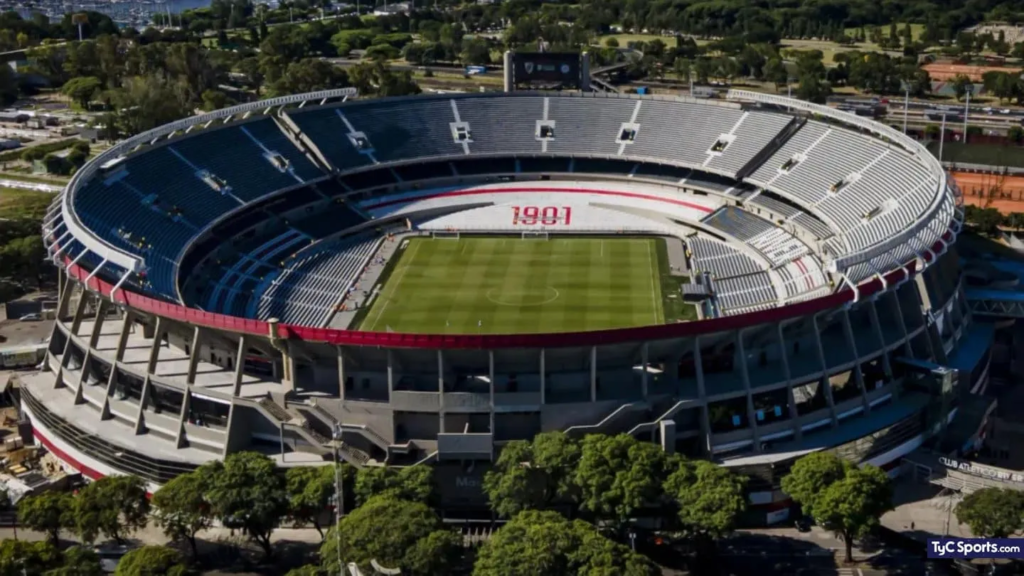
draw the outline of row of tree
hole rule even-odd
[[[288,522],[316,527],[323,539],[319,564],[304,567],[294,574],[337,574],[339,559],[368,569],[371,561],[402,568],[404,574],[423,575],[445,573],[472,560],[474,575],[487,576],[506,574],[513,564],[517,573],[543,574],[584,573],[645,575],[658,573],[654,564],[621,544],[638,516],[659,516],[666,531],[692,539],[698,551],[711,549],[717,539],[731,532],[745,507],[744,478],[710,462],[667,455],[656,445],[627,436],[590,435],[578,441],[558,432],[540,434],[532,441],[510,441],[482,485],[495,512],[510,521],[478,550],[466,550],[461,535],[446,526],[434,511],[433,469],[425,466],[354,469],[350,466],[277,469],[271,459],[256,453],[237,453],[174,478],[147,500],[144,481],[134,477],[109,477],[98,480],[75,494],[49,493],[27,497],[18,504],[18,518],[23,526],[48,534],[54,551],[63,531],[70,531],[86,544],[102,537],[120,542],[145,525],[150,517],[174,541],[187,543],[196,557],[197,535],[217,522],[246,536],[270,557],[272,531]],[[851,465],[830,453],[818,453],[799,459],[781,486],[820,524],[844,537],[849,555],[853,540],[869,532],[892,503],[888,477],[876,467]],[[337,525],[324,532],[324,519],[337,504],[349,511]],[[345,486],[340,502],[335,499],[335,473]],[[566,519],[564,511],[579,519]]]

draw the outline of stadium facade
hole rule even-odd
[[[23,379],[22,405],[41,444],[89,476],[134,472],[156,487],[181,472],[238,450],[261,450],[287,466],[331,459],[333,433],[344,438],[341,457],[355,464],[435,462],[460,488],[479,485],[467,463],[490,461],[503,443],[547,431],[629,433],[688,455],[709,457],[753,476],[751,499],[769,518],[781,500],[778,480],[796,456],[817,449],[835,449],[856,460],[889,466],[942,430],[957,412],[960,390],[986,379],[985,365],[966,374],[945,368],[971,323],[954,245],[962,223],[961,195],[935,159],[918,143],[884,125],[817,105],[770,95],[731,91],[723,102],[657,97],[530,93],[431,96],[363,101],[341,89],[244,105],[176,122],[130,139],[100,154],[79,171],[48,213],[43,236],[62,274],[57,320],[42,371]],[[347,329],[374,293],[377,258],[391,259],[407,235],[524,232],[657,235],[677,244],[694,281],[682,295],[700,308],[700,321],[562,334],[422,334]],[[571,208],[578,217],[523,220],[511,210],[523,206]]]

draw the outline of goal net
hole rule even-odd
[[[458,240],[460,237],[460,233],[457,231],[434,231],[431,233],[433,239],[437,239]]]
[[[549,240],[549,233],[546,231],[541,231],[522,231],[522,239],[527,240]]]

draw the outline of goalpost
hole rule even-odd
[[[549,240],[549,232],[542,230],[537,230],[535,231],[522,231],[522,240]]]
[[[431,235],[433,239],[452,240],[460,240],[460,231],[432,231]]]

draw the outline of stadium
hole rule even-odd
[[[358,466],[434,463],[450,505],[473,505],[482,471],[504,443],[546,431],[628,433],[688,456],[709,458],[751,475],[751,501],[768,521],[783,504],[777,484],[795,457],[824,448],[889,468],[942,429],[957,411],[956,391],[986,377],[945,368],[970,322],[954,246],[962,221],[961,195],[935,159],[919,143],[884,125],[821,105],[738,90],[719,100],[611,94],[513,92],[360,100],[348,89],[292,96],[242,105],[175,122],[124,141],[86,163],[51,207],[43,237],[62,275],[57,320],[41,372],[22,379],[22,407],[42,445],[89,477],[134,472],[156,487],[181,472],[238,450],[262,450],[285,466],[342,458]]]

